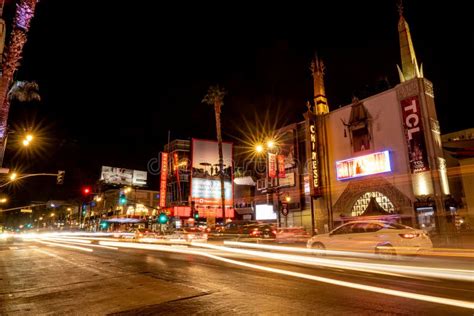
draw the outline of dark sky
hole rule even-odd
[[[281,124],[302,119],[305,103],[312,95],[311,77],[308,68],[312,56],[316,50],[327,66],[326,87],[331,109],[350,103],[352,94],[386,76],[393,87],[397,82],[396,64],[400,61],[397,29],[398,15],[395,1],[328,1],[324,5],[319,3],[294,5],[287,2],[262,4],[238,2],[222,2],[212,5],[180,2],[175,5],[160,2],[152,5],[147,1],[129,1],[119,5],[117,1],[58,1],[40,0],[16,79],[38,81],[43,99],[40,104],[13,104],[10,123],[16,126],[29,121],[41,127],[44,150],[40,153],[14,156],[14,148],[9,149],[6,163],[29,172],[66,170],[66,184],[61,187],[55,186],[55,180],[31,180],[13,191],[18,200],[52,199],[77,195],[81,185],[99,179],[101,164],[144,170],[149,159],[157,156],[167,139],[168,129],[173,137],[215,138],[214,114],[212,108],[201,101],[209,85],[218,83],[228,90],[222,114],[223,132],[227,141],[237,134],[236,127],[242,124],[242,115],[251,118],[276,108],[280,110],[279,120]],[[443,133],[473,127],[472,118],[465,114],[472,102],[468,92],[472,81],[466,78],[465,71],[472,70],[473,42],[472,26],[467,17],[467,4],[422,0],[404,2],[406,18],[410,25],[418,60],[423,63],[425,76],[434,83],[438,115]],[[156,189],[159,183],[151,178],[150,187]]]

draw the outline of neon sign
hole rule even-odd
[[[317,150],[317,146],[316,127],[315,122],[311,122],[309,127],[310,137],[310,151],[311,159],[310,157],[311,167],[311,183],[313,194],[314,196],[318,195],[320,185],[319,172],[319,159]]]
[[[389,151],[387,149],[386,151],[373,153],[371,154],[348,159],[339,161],[336,161],[336,172],[338,180],[344,180],[358,177],[365,176],[387,172],[392,171],[391,167]]]

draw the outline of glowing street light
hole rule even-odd
[[[13,181],[17,178],[17,173],[12,173],[10,176],[10,180]]]
[[[0,203],[6,203],[8,201],[7,198],[2,198],[1,200],[0,198]]]
[[[255,149],[257,153],[262,153],[264,149],[262,145],[261,144],[257,144],[259,145],[256,145]]]
[[[270,149],[271,149],[275,146],[275,142],[273,140],[269,140],[267,143],[267,147]]]
[[[291,201],[291,197],[290,196],[286,196],[285,198],[286,202],[290,202]]]
[[[26,137],[26,139],[29,143],[30,142],[33,140],[33,136],[30,134],[29,133]]]
[[[54,217],[55,215],[55,213],[51,213],[50,216],[50,217]]]

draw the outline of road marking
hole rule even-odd
[[[20,248],[16,247],[9,247],[10,250],[17,250]]]

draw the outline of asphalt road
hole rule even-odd
[[[474,310],[371,292],[243,267],[196,255],[167,253],[152,250],[93,248],[92,252],[33,242],[17,242],[10,245],[0,241],[0,315],[104,315],[108,314],[143,315],[301,315],[473,315]],[[225,254],[225,258],[267,267],[360,284],[465,301],[474,301],[474,283],[418,278],[409,278],[335,269],[310,267],[239,255]],[[211,253],[224,256],[218,252]]]

